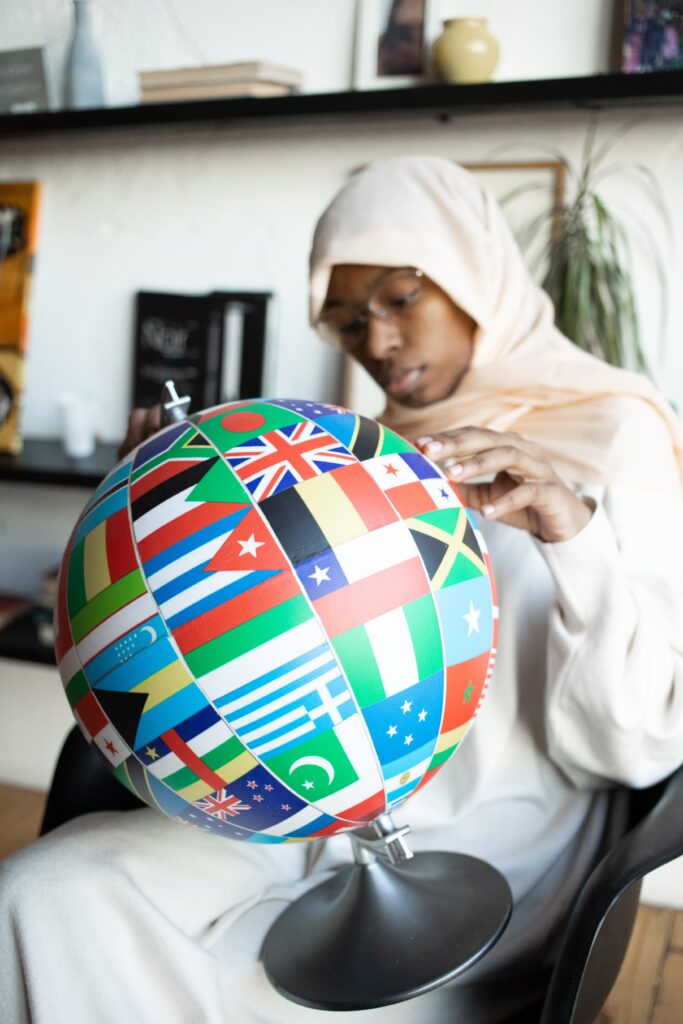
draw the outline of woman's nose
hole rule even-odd
[[[385,359],[393,352],[400,348],[401,340],[397,325],[389,320],[381,320],[371,314],[368,318],[366,348],[367,353],[371,358],[379,360]]]

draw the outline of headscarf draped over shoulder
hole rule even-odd
[[[679,492],[683,491],[683,438],[680,423],[667,402],[645,376],[609,365],[577,348],[555,328],[551,300],[533,281],[497,202],[472,174],[452,162],[437,157],[408,157],[379,161],[353,174],[317,223],[310,260],[310,319],[315,324],[325,298],[333,265],[342,264],[418,267],[476,322],[472,363],[453,396],[421,409],[411,409],[390,399],[380,420],[410,439],[466,425],[516,432],[539,445],[560,475],[570,482],[613,484]]]

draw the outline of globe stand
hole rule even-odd
[[[267,978],[284,997],[306,1006],[328,1010],[360,1010],[399,1002],[432,990],[469,969],[494,946],[507,925],[513,904],[508,884],[498,871],[482,860],[462,854],[439,852],[412,853],[405,842],[409,827],[396,828],[387,813],[370,826],[350,834],[355,862],[298,899],[275,920],[264,940],[262,958]]]

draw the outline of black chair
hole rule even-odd
[[[585,883],[569,915],[559,953],[543,999],[510,1019],[506,1024],[594,1024],[616,980],[628,946],[636,915],[643,876],[683,854],[683,767],[661,783],[642,791],[615,789],[615,827],[608,839],[606,852]],[[40,836],[80,814],[103,810],[128,810],[146,805],[119,783],[89,747],[77,726],[68,735],[59,756],[48,795]]]

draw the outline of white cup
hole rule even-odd
[[[58,402],[61,416],[62,440],[65,453],[72,458],[83,458],[92,455],[95,449],[95,404],[93,400],[84,395],[73,392],[64,394],[59,397]]]

